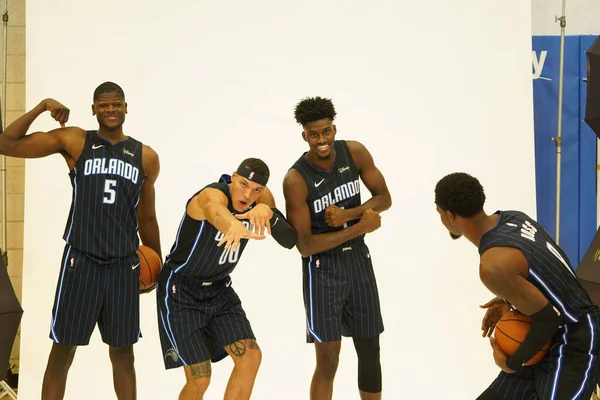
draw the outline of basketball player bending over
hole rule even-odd
[[[302,136],[310,148],[300,157],[286,175],[283,183],[288,219],[298,234],[298,249],[302,256],[305,306],[307,325],[307,343],[315,342],[316,368],[312,379],[310,399],[315,400],[332,399],[334,377],[337,369],[342,335],[352,337],[358,357],[358,383],[361,399],[380,399],[382,388],[379,341],[383,326],[377,286],[369,250],[364,241],[365,234],[378,229],[381,223],[379,212],[386,210],[391,206],[391,198],[384,177],[375,165],[369,152],[361,143],[353,141],[335,141],[336,127],[333,123],[336,113],[331,100],[317,97],[303,100],[295,108],[296,121],[303,126]],[[361,204],[360,178],[373,196],[366,202]]]
[[[265,233],[271,233],[275,240],[284,247],[292,249],[296,242],[296,233],[277,209],[272,194],[266,186],[269,176],[269,169],[262,160],[251,158],[243,161],[232,175],[223,175],[219,182],[209,184],[193,195],[188,202],[178,230],[175,242],[158,277],[157,287],[158,321],[164,360],[166,369],[184,366],[186,382],[179,396],[179,400],[202,399],[209,385],[211,376],[211,362],[217,362],[229,354],[233,360],[234,366],[224,397],[228,400],[244,400],[250,397],[261,360],[261,352],[239,298],[232,287],[230,275],[236,266],[249,239],[265,239]]]
[[[103,340],[108,346],[113,369],[114,388],[118,399],[136,399],[136,392],[133,347],[140,337],[139,310],[139,259],[135,252],[139,247],[138,229],[143,243],[152,248],[160,255],[159,231],[155,213],[154,183],[159,173],[159,160],[155,150],[122,133],[127,107],[123,90],[111,81],[99,85],[93,96],[92,114],[96,116],[99,124],[99,130],[88,131],[75,127],[65,127],[70,111],[57,101],[48,98],[11,124],[0,137],[0,153],[11,157],[37,158],[59,153],[66,159],[73,188],[72,203],[64,235],[66,243],[62,259],[52,316],[50,334],[53,344],[43,381],[42,400],[63,399],[67,377],[77,346],[87,345],[97,322]],[[26,133],[34,120],[46,110],[61,124],[61,128],[45,132]]]
[[[479,249],[480,259],[479,275],[482,282],[491,292],[498,296],[483,306],[487,311],[482,324],[483,336],[490,336],[495,362],[502,370],[496,380],[477,398],[482,400],[517,399],[571,399],[590,400],[599,374],[600,314],[577,279],[567,257],[541,225],[520,211],[498,211],[488,216],[483,209],[485,199],[484,190],[477,179],[465,173],[453,173],[441,179],[435,187],[435,202],[442,222],[454,240],[463,235]],[[512,356],[505,355],[491,336],[497,321],[512,307],[533,319],[533,324],[526,338]],[[522,366],[550,340],[552,340],[549,354],[536,365]]]

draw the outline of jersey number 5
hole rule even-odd
[[[104,192],[103,199],[103,203],[108,204],[113,204],[115,201],[116,193],[115,188],[117,183],[116,180],[109,179],[105,179]]]

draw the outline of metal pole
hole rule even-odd
[[[3,72],[2,81],[1,116],[2,131],[3,133],[7,122],[6,112],[7,102],[6,98],[7,78],[7,48],[8,18],[8,0],[4,0],[4,11],[2,15],[3,25],[3,57],[2,68]],[[0,157],[0,167],[2,187],[2,206],[1,210],[2,226],[2,242],[1,246],[2,256],[6,265],[8,266],[7,245],[7,199],[6,168],[6,157],[2,154]]]
[[[560,212],[561,178],[562,143],[562,115],[564,67],[564,48],[565,36],[566,18],[565,14],[566,8],[566,0],[562,0],[562,13],[561,17],[555,17],[555,21],[560,23],[561,30],[560,39],[560,50],[559,73],[558,106],[558,117],[557,136],[551,139],[555,141],[556,147],[556,215],[555,230],[556,228],[555,239],[556,243],[559,244],[560,236]]]

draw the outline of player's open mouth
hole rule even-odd
[[[329,145],[320,145],[322,146],[317,146],[317,149],[320,151],[326,151],[329,147]]]

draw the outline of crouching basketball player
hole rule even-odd
[[[464,236],[479,248],[480,260],[479,274],[482,282],[497,297],[482,307],[488,309],[482,325],[484,336],[490,336],[501,315],[513,307],[534,320],[527,336],[514,354],[509,357],[500,349],[494,339],[490,338],[495,362],[502,370],[497,378],[486,391],[479,396],[478,400],[524,399],[559,400],[589,400],[598,378],[600,335],[600,314],[577,279],[566,255],[539,223],[520,211],[499,211],[488,216],[483,209],[485,195],[482,187],[477,179],[465,173],[453,173],[440,180],[435,189],[435,202],[442,221],[453,239]],[[551,340],[551,348],[547,356],[534,366],[522,366]]]
[[[173,246],[159,275],[157,286],[158,320],[164,360],[167,369],[183,366],[187,382],[179,395],[179,400],[202,399],[208,387],[211,375],[211,361],[216,362],[229,355],[233,359],[234,367],[224,395],[226,399],[249,399],[261,360],[261,352],[237,294],[231,286],[230,273],[234,270],[249,239],[264,239],[266,233],[271,233],[277,242],[290,250],[296,243],[296,232],[276,208],[272,194],[266,187],[269,176],[269,170],[266,164],[258,159],[250,158],[242,162],[237,170],[230,176],[224,174],[219,182],[207,185],[189,200]]]

